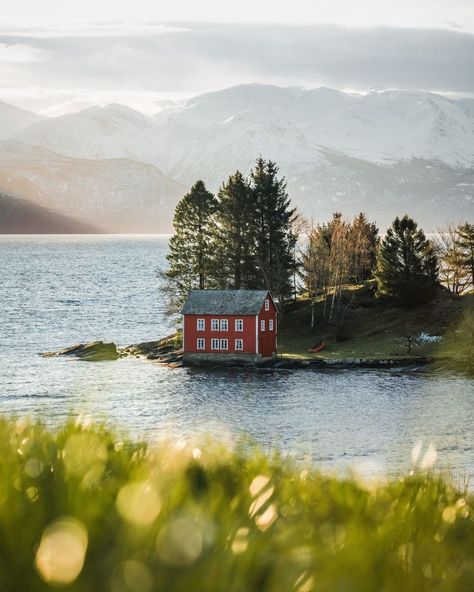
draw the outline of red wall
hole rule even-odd
[[[276,353],[277,349],[277,311],[273,303],[272,299],[270,299],[270,307],[267,312],[265,309],[264,303],[258,316],[259,342],[259,353],[261,353],[263,357],[271,357],[273,353]],[[260,321],[265,319],[265,332],[260,332]],[[273,331],[269,331],[269,320],[273,318],[274,324]]]
[[[191,353],[256,353],[256,319],[258,323],[258,352],[264,357],[269,357],[277,351],[277,311],[270,297],[270,308],[266,312],[264,302],[257,317],[240,315],[184,315],[184,352]],[[211,319],[228,319],[228,331],[211,331]],[[228,339],[228,350],[211,350],[211,342],[212,338],[223,339]],[[235,319],[243,319],[243,332],[235,332]],[[205,319],[205,331],[197,331],[197,319]],[[197,338],[205,338],[205,350],[197,350]],[[238,338],[243,339],[243,350],[235,350],[235,342]],[[265,320],[265,332],[260,331],[260,320]],[[274,321],[273,331],[269,331],[269,319]]]
[[[227,353],[235,353],[235,339],[239,338],[243,339],[243,350],[238,350],[238,353],[255,353],[256,345],[255,331],[256,327],[256,320],[255,316],[204,315],[184,315],[184,352],[209,353],[218,353],[223,350],[211,350],[211,339],[216,338],[220,339],[225,338],[229,340]],[[228,319],[228,331],[211,331],[211,319]],[[235,319],[243,319],[243,332],[235,332]],[[205,331],[197,331],[197,319],[205,318]],[[203,337],[206,341],[204,350],[197,350],[197,339]]]

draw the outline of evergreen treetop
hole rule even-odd
[[[255,255],[253,241],[253,225],[252,210],[253,198],[249,184],[239,170],[234,175],[230,176],[227,182],[223,184],[217,195],[218,200],[215,218],[215,244],[214,263],[217,274],[216,281],[221,288],[230,288],[237,289],[251,287],[254,274],[254,265]]]
[[[252,209],[249,214],[253,219],[253,228],[255,251],[255,283],[267,288],[280,300],[291,293],[291,279],[295,263],[293,255],[296,238],[291,230],[296,211],[292,206],[286,190],[286,182],[284,178],[278,178],[278,167],[274,162],[265,160],[260,156],[251,175],[251,191],[253,200]]]
[[[206,188],[204,182],[200,180],[195,183],[191,189],[176,206],[173,222],[175,233],[169,242],[170,251],[167,257],[170,266],[166,274],[168,279],[172,280],[177,301],[182,300],[191,288],[197,288],[204,289],[207,285],[212,269],[212,256],[213,252],[212,239],[212,218],[215,213],[217,205],[216,198]]]
[[[376,277],[378,295],[393,298],[403,306],[416,305],[429,300],[433,295],[437,285],[438,275],[438,262],[435,247],[413,220],[406,215],[401,219],[397,217],[389,228],[378,252]]]

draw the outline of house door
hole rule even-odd
[[[271,357],[275,351],[275,338],[271,335],[259,336],[259,351],[262,357]]]

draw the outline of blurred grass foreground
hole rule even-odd
[[[0,419],[0,591],[5,592],[30,592],[64,588],[80,592],[224,591],[228,592],[395,591],[474,591],[474,498],[434,473],[416,471],[409,476],[370,486],[351,478],[340,479],[304,469],[277,455],[265,455],[245,444],[232,450],[211,441],[199,447],[164,444],[154,447],[131,441],[120,441],[107,428],[71,423],[54,432],[39,423]]]

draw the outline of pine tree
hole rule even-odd
[[[466,223],[458,226],[457,230],[458,238],[456,242],[457,247],[459,248],[462,254],[462,260],[465,271],[469,274],[471,286],[474,287],[474,224],[470,224],[466,222]]]
[[[268,289],[282,301],[287,296],[291,293],[291,278],[296,262],[293,255],[295,242],[297,238],[292,231],[292,225],[296,210],[290,207],[290,201],[287,193],[285,180],[277,178],[278,168],[274,162],[265,160],[261,157],[257,159],[255,168],[251,174],[252,210],[247,213],[252,219],[255,253],[255,272],[251,287],[264,287]]]
[[[173,300],[177,303],[182,301],[191,288],[205,289],[212,277],[212,258],[213,248],[212,219],[215,213],[217,205],[216,198],[207,190],[203,181],[197,181],[191,189],[176,206],[173,222],[175,234],[169,241],[170,252],[167,257],[170,266],[165,275],[171,283],[174,295]]]
[[[252,196],[249,184],[238,170],[221,188],[218,193],[218,202],[215,220],[215,267],[219,270],[218,281],[219,287],[237,289],[249,287],[252,283],[252,279],[254,275],[254,253],[252,219]]]
[[[428,301],[433,295],[437,286],[438,272],[438,262],[434,245],[425,236],[422,230],[418,228],[416,222],[405,215],[401,220],[397,217],[390,228],[389,228],[378,252],[376,277],[378,295],[393,298],[405,307],[422,303]]]

